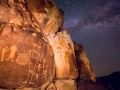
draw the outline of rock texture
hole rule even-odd
[[[78,77],[78,72],[80,72],[79,75],[80,78],[86,78],[86,76],[82,77],[83,75],[84,69],[86,74],[84,75],[89,75],[90,80],[95,81],[95,77],[93,73],[88,60],[83,49],[80,52],[80,46],[74,46],[70,36],[67,31],[63,29],[63,17],[64,13],[62,10],[58,9],[54,1],[55,0],[0,0],[0,87],[8,89],[25,90],[76,90],[76,80]],[[77,67],[77,63],[78,63],[79,68]],[[79,62],[76,63],[76,60]],[[82,68],[85,67],[85,69]],[[75,52],[74,50],[75,47]]]
[[[2,0],[0,4],[0,50],[0,87],[7,88],[14,88],[33,87],[39,87],[45,83],[48,82],[52,82],[53,79],[55,75],[55,67],[52,49],[50,45],[45,39],[42,32],[41,31],[40,26],[38,22],[34,17],[25,4],[27,4],[27,2],[10,0],[8,2],[7,0],[5,1]]]
[[[62,30],[61,32],[56,32],[58,33],[54,36],[56,37],[48,37],[49,42],[53,49],[54,56],[56,67],[56,78],[69,78],[73,79],[77,78],[78,74],[77,68],[76,65],[76,61],[74,53],[74,48],[73,43],[69,35],[66,30]]]
[[[52,2],[45,0],[35,0],[37,1],[27,0],[0,0],[0,87],[7,88],[19,88],[32,87],[37,88],[48,82],[48,83],[52,82],[55,75],[55,65],[54,58],[51,46],[45,37],[45,35],[42,30],[43,26],[42,22],[49,21],[49,19],[44,19],[48,17],[51,18],[55,16],[53,15],[49,16],[45,9],[47,9],[47,11],[54,10],[56,10],[57,7],[53,9],[54,5],[52,5]],[[41,17],[43,19],[39,19],[42,21],[41,24],[37,16],[34,16],[34,11],[40,15],[40,16],[45,15],[47,16],[45,18]],[[42,7],[38,8],[37,8],[40,4],[41,6]],[[55,21],[54,22],[57,24]]]
[[[86,80],[90,81],[90,80],[94,82],[96,81],[95,75],[92,69],[88,58],[87,58],[85,50],[81,44],[74,43],[74,47],[75,51],[76,59],[78,67],[79,74],[79,78],[84,81]]]

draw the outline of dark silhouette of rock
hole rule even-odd
[[[116,72],[115,72],[107,76],[98,77],[96,78],[96,82],[87,81],[81,82],[82,81],[77,82],[77,90],[120,90],[120,71]]]
[[[106,89],[111,90],[120,90],[120,70],[119,72],[115,72],[107,76],[104,76],[97,79],[103,84]]]
[[[79,82],[81,81],[77,82],[77,90],[106,90],[106,89],[101,83],[95,82],[94,83],[89,81]]]

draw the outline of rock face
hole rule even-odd
[[[56,68],[56,73],[55,78],[56,80],[54,81],[56,86],[57,90],[76,90],[76,86],[75,82],[76,84],[75,79],[77,78],[78,74],[78,72],[76,64],[76,59],[74,53],[74,48],[73,43],[67,31],[65,30],[60,31],[62,32],[56,32],[58,33],[54,36],[56,37],[48,37],[48,39],[50,43],[51,47],[52,45],[53,50]]]
[[[69,78],[73,79],[77,78],[78,74],[78,73],[76,65],[76,61],[74,53],[74,49],[73,42],[72,42],[70,37],[66,30],[62,30],[62,31],[57,33],[55,37],[48,37],[49,42],[53,49],[55,62],[56,64],[56,78]]]
[[[48,81],[52,81],[54,77],[54,70],[55,66],[54,65],[54,61],[51,46],[45,42],[41,35],[28,32],[15,33],[12,29],[10,25],[10,28],[9,25],[6,25],[0,37],[0,52],[1,50],[0,55],[1,55],[0,60],[0,86],[10,88],[32,87],[36,87],[40,86]],[[4,35],[3,34],[6,29],[7,29],[7,33],[6,31]]]
[[[76,59],[78,67],[79,74],[79,78],[84,81],[87,80],[89,81],[90,80],[94,82],[96,81],[95,75],[92,69],[89,61],[86,55],[85,50],[81,44],[74,43],[74,47],[75,51]]]
[[[46,41],[44,36],[42,32],[41,33],[40,25],[29,9],[26,5],[30,4],[26,1],[26,2],[23,0],[22,1],[6,0],[5,1],[1,0],[0,7],[0,87],[7,88],[15,88],[34,87],[39,87],[46,83],[47,82],[52,82],[53,79],[55,75],[55,67],[52,49],[49,43]],[[45,1],[43,1],[41,0],[40,3]]]
[[[90,79],[94,81],[95,77],[91,69],[89,62],[86,58],[85,54],[80,53],[84,51],[79,51],[80,47],[76,49],[76,45],[75,48],[75,52],[74,49],[74,45],[68,32],[62,28],[63,24],[63,16],[64,12],[62,10],[58,9],[54,1],[55,0],[0,0],[0,87],[3,88],[21,90],[31,90],[35,89],[40,90],[76,90],[76,80],[78,76],[78,70],[80,73],[79,75],[81,79],[83,74],[80,69],[84,67],[88,70],[87,74],[90,75]],[[79,70],[77,67],[76,59],[79,61],[84,63],[84,65],[78,62]],[[78,54],[74,55],[76,51]],[[83,59],[80,58],[83,57]]]

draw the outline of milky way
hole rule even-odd
[[[65,12],[64,19],[64,29],[68,30],[71,36],[73,41],[78,43],[83,44],[84,48],[85,48],[86,52],[96,76],[102,76],[110,74],[113,72],[118,71],[120,71],[120,0],[64,0],[55,0],[55,1],[60,9],[61,9]]]

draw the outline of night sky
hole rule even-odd
[[[65,12],[64,19],[64,29],[68,30],[69,34],[70,34],[73,41],[79,43],[83,45],[86,51],[88,57],[92,66],[94,72],[97,77],[102,76],[108,75],[114,72],[119,71],[120,71],[120,0],[55,0],[57,6]]]

